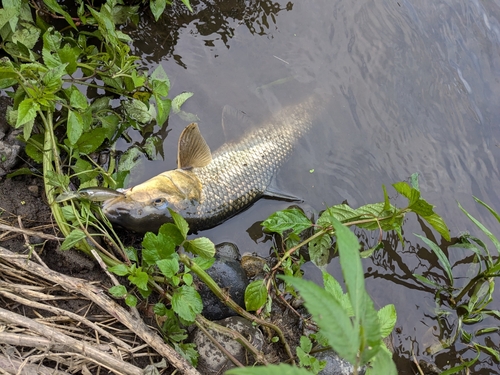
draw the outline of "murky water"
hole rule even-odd
[[[136,34],[135,47],[151,67],[161,63],[172,81],[172,95],[189,90],[195,94],[183,108],[199,117],[200,128],[213,150],[222,144],[221,112],[224,105],[230,105],[246,113],[253,122],[260,123],[281,107],[297,102],[310,93],[318,93],[332,98],[326,112],[318,115],[318,125],[313,133],[303,141],[290,162],[280,172],[278,182],[287,192],[302,198],[304,208],[314,212],[346,200],[354,207],[383,200],[381,186],[407,179],[414,172],[419,172],[422,195],[437,206],[436,211],[445,218],[453,236],[463,231],[478,232],[457,207],[457,201],[499,235],[494,221],[472,201],[473,194],[500,211],[500,201],[497,195],[500,179],[497,163],[500,157],[498,138],[500,131],[500,2],[489,0],[380,0],[325,0],[286,2],[228,0],[194,3],[195,14],[190,14],[179,6],[173,7],[173,19],[165,18],[157,24],[142,24]],[[435,361],[441,366],[458,363],[458,354],[470,360],[472,353],[462,344],[431,357],[423,351],[436,342],[438,334],[433,293],[414,281],[412,273],[432,272],[443,274],[412,233],[430,232],[412,217],[405,224],[405,243],[401,245],[394,235],[385,236],[386,250],[365,261],[368,289],[378,306],[395,303],[399,315],[394,343],[401,358],[411,358],[412,352],[419,358]],[[286,202],[262,200],[243,213],[216,228],[203,233],[215,242],[232,241],[244,250],[267,255],[271,244],[260,232],[258,223],[273,212],[288,206]],[[174,114],[169,123],[171,131],[165,142],[165,161],[147,162],[131,183],[140,182],[161,171],[175,167],[177,137],[187,123]],[[482,362],[472,369],[474,374],[499,374],[498,365],[482,355]],[[334,275],[341,275],[335,258],[329,268]],[[499,335],[484,343],[499,349]],[[376,243],[376,234],[363,239],[369,245]],[[402,363],[400,374],[413,373]],[[464,254],[456,253],[450,255],[455,262]],[[312,278],[316,277],[312,267],[306,267]],[[500,308],[500,296],[497,292],[496,308]]]

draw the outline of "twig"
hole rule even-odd
[[[25,259],[21,260],[16,257],[14,253],[0,246],[0,257],[19,267],[40,277],[60,285],[64,288],[71,291],[79,293],[95,303],[132,331],[143,340],[150,345],[150,347],[166,358],[172,365],[181,371],[184,375],[199,375],[201,374],[173,349],[164,343],[162,338],[147,326],[144,321],[135,319],[132,315],[106,295],[102,289],[90,284],[87,280],[79,279],[67,276],[41,266],[31,261]]]
[[[67,372],[61,371],[46,367],[42,365],[31,365],[29,364],[23,366],[23,362],[21,360],[5,356],[0,354],[0,374],[9,374],[14,373],[20,375],[27,375],[31,374],[44,375],[71,375]],[[24,367],[21,369],[22,366]]]
[[[27,229],[18,228],[13,226],[2,224],[0,224],[0,230],[21,233],[31,236],[35,236],[46,239],[51,240],[59,241],[63,241],[65,239],[59,237],[41,232],[34,231]]]

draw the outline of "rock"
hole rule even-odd
[[[32,195],[36,197],[39,196],[39,186],[37,185],[29,185],[27,189],[29,190]]]
[[[10,144],[9,142],[1,141],[0,139],[0,177],[5,175],[9,173],[15,166],[18,161],[18,156],[22,148],[17,144]]]
[[[248,278],[253,278],[257,276],[260,276],[265,274],[264,268],[267,263],[266,259],[249,253],[244,253],[241,258],[241,266],[245,271]]]
[[[240,260],[240,253],[238,248],[235,244],[228,242],[224,242],[217,245],[216,246],[216,253],[220,256],[222,256],[238,261]]]
[[[352,365],[347,361],[339,357],[337,353],[330,349],[325,351],[320,352],[314,355],[318,360],[322,361],[326,361],[326,365],[324,369],[318,375],[352,375],[354,369]],[[365,369],[360,367],[358,374],[363,375],[365,374]]]
[[[220,287],[227,291],[232,299],[244,309],[244,296],[245,290],[248,284],[248,280],[246,275],[239,262],[233,259],[223,256],[217,254],[214,264],[206,271]],[[227,317],[237,315],[233,310],[223,304],[210,290],[204,283],[196,279],[196,284],[204,305],[202,313],[208,320],[217,320],[227,318]]]
[[[200,329],[196,328],[191,335],[192,339],[191,341],[196,344],[199,355],[197,370],[204,375],[209,375],[222,374],[229,369],[235,366],[224,354]],[[264,344],[264,336],[260,330],[252,326],[251,322],[239,316],[237,317],[231,317],[215,322],[221,325],[230,328],[240,333],[254,346],[260,351]],[[251,365],[254,363],[252,354],[247,352],[245,348],[236,341],[227,336],[209,329],[210,334],[214,337],[216,341],[241,363],[245,365]]]

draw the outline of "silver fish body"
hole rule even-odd
[[[193,129],[185,128],[186,136],[181,135],[179,142],[179,169],[164,172],[143,183],[125,191],[123,197],[117,197],[103,203],[103,211],[110,221],[137,232],[156,231],[164,223],[172,221],[168,209],[169,207],[183,216],[189,224],[192,232],[215,226],[240,212],[265,195],[277,171],[290,156],[295,145],[302,136],[311,129],[314,120],[324,104],[318,97],[311,97],[300,104],[285,108],[275,115],[270,122],[244,135],[239,142],[226,143],[206,159],[191,154],[207,155],[203,145],[189,146],[193,142],[189,132],[196,134],[197,124],[190,124]]]

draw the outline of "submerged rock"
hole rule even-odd
[[[199,354],[197,370],[204,375],[209,375],[222,374],[230,368],[236,367],[226,356],[200,329],[196,328],[191,335],[192,339],[191,341],[196,344]],[[224,319],[216,322],[218,324],[236,331],[240,333],[254,346],[260,351],[264,344],[264,337],[261,331],[253,326],[251,322],[241,317],[237,316]],[[209,329],[210,333],[218,343],[241,363],[245,365],[252,365],[254,362],[253,357],[241,344],[225,335],[219,333]]]
[[[330,349],[325,351],[318,353],[314,355],[318,360],[322,361],[326,361],[326,367],[317,375],[352,375],[354,371],[353,366],[347,361],[338,356],[336,352]],[[360,368],[358,372],[359,375],[365,375],[365,368]]]

